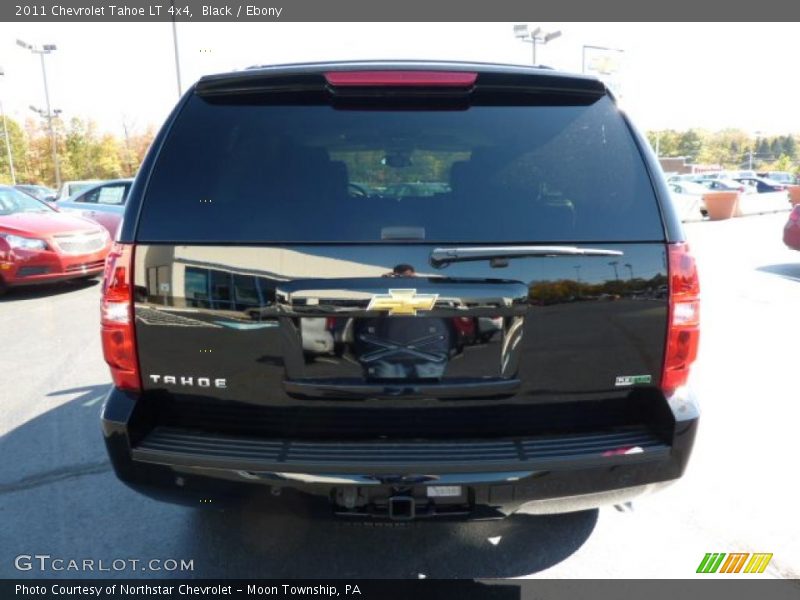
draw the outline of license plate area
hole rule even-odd
[[[447,486],[426,486],[426,494],[428,498],[460,498],[463,494],[463,490],[462,486],[454,485]]]
[[[337,515],[352,518],[364,517],[400,521],[407,521],[426,518],[465,516],[471,514],[473,507],[470,489],[461,485],[451,485],[439,486],[418,485],[413,487],[397,486],[374,488],[370,486],[348,486],[337,489],[333,494],[335,507],[334,511]]]

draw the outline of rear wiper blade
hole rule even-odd
[[[440,268],[454,262],[459,262],[530,257],[592,256],[623,256],[623,251],[604,249],[588,248],[573,246],[559,245],[555,246],[504,246],[482,247],[467,247],[435,248],[430,255],[430,262],[433,267]]]

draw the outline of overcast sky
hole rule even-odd
[[[796,61],[800,24],[541,23],[546,31],[561,30],[564,35],[538,50],[539,62],[564,70],[581,71],[583,45],[607,46],[624,50],[624,60],[619,77],[623,106],[643,129],[704,127],[711,130],[732,127],[768,134],[800,132],[800,81]],[[7,74],[0,79],[0,97],[9,116],[21,121],[33,114],[28,105],[45,106],[39,58],[14,44],[17,37],[31,44],[57,44],[58,50],[46,58],[52,107],[61,109],[66,117],[94,118],[102,129],[120,134],[123,117],[140,131],[150,124],[159,126],[177,99],[171,23],[134,24],[0,23],[0,65]],[[512,23],[255,23],[178,23],[178,39],[184,88],[205,74],[236,69],[251,65],[334,59],[414,58],[471,60],[531,64],[531,46],[513,38]]]

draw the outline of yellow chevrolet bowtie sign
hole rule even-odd
[[[422,310],[432,310],[438,297],[438,294],[417,294],[415,289],[390,289],[387,294],[377,294],[373,296],[366,310],[371,310],[386,311],[390,315],[416,315],[417,311]]]

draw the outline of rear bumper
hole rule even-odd
[[[686,467],[695,436],[699,414],[695,400],[687,390],[665,401],[674,422],[669,435],[640,427],[524,439],[436,441],[432,442],[320,442],[256,439],[159,426],[142,433],[138,396],[112,388],[107,395],[101,419],[108,452],[117,476],[130,487],[157,499],[193,506],[242,506],[250,509],[329,516],[336,514],[349,517],[405,519],[427,517],[485,518],[505,516],[524,506],[526,512],[545,513],[570,512],[629,500],[679,478]]]

